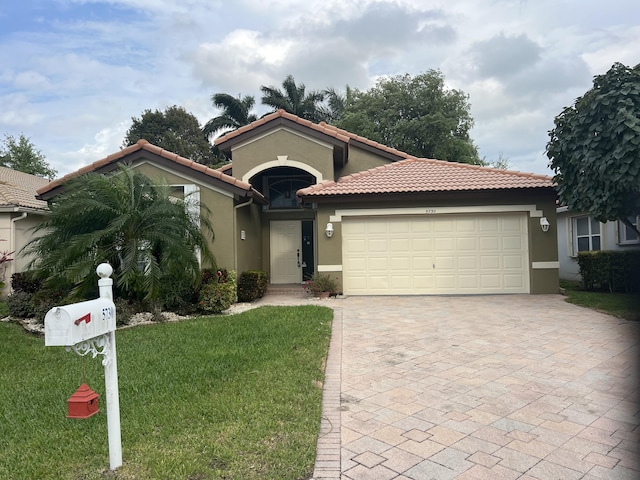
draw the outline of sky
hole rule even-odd
[[[258,116],[270,111],[260,103],[262,85],[278,87],[289,73],[309,90],[357,88],[366,91],[382,77],[407,74],[415,76],[433,69],[442,71],[447,87],[467,92],[475,125],[471,134],[482,158],[490,162],[506,158],[513,170],[553,175],[544,152],[555,116],[591,88],[594,75],[604,74],[616,61],[632,67],[640,62],[640,1],[628,0],[368,0],[3,0],[0,4],[0,135],[27,136],[61,177],[119,150],[133,117],[139,118],[145,109],[162,110],[175,104],[194,114],[202,125],[220,113],[211,105],[212,94],[255,95]]]

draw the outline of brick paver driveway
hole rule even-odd
[[[336,317],[324,392],[324,415],[314,478],[369,479],[537,479],[541,480],[602,479],[640,479],[640,398],[637,379],[639,325],[568,304],[558,295],[535,296],[531,295],[458,297],[355,297],[329,301],[327,305],[335,308]]]

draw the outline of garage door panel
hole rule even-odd
[[[490,236],[486,236],[479,239],[479,244],[480,250],[485,251],[498,251],[500,248],[500,240],[498,237]]]
[[[389,239],[389,248],[390,252],[409,252],[411,251],[410,247],[411,243],[409,238],[402,238],[400,239]]]
[[[346,294],[374,294],[378,295],[433,294],[528,293],[529,285],[526,215],[517,214],[481,214],[467,215],[348,218],[343,221],[343,268],[344,289]]]
[[[457,238],[457,251],[475,251],[478,249],[478,245],[477,238],[467,237]]]
[[[523,241],[522,237],[510,236],[503,236],[502,239],[502,244],[503,250],[514,250],[521,251],[523,248]]]

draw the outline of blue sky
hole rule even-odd
[[[640,3],[635,0],[611,0],[605,4],[589,0],[432,0],[181,0],[26,0],[1,2],[0,11],[0,134],[27,135],[61,176],[119,150],[132,117],[139,117],[145,109],[161,109],[178,104],[197,116],[202,124],[217,114],[209,101],[213,92],[256,96],[258,115],[266,111],[259,103],[261,85],[278,86],[289,73],[310,89],[353,87],[366,90],[380,77],[408,73],[415,75],[433,68],[442,70],[448,86],[468,92],[475,124],[472,136],[482,156],[491,161],[503,155],[516,170],[550,174],[544,150],[555,115],[590,88],[593,76],[606,72],[615,61],[630,65],[640,64]]]

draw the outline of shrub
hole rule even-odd
[[[24,291],[16,291],[9,295],[6,299],[9,315],[16,318],[29,318],[34,317],[31,299],[32,299],[32,294]]]
[[[338,280],[326,274],[321,274],[316,272],[310,279],[306,281],[305,290],[310,294],[314,296],[319,296],[321,293],[326,292],[330,295],[334,295],[338,293]]]
[[[192,282],[179,271],[163,277],[163,284],[160,290],[160,296],[159,301],[163,309],[183,314],[189,314],[195,312],[195,305],[198,300],[197,292]]]
[[[588,290],[593,290],[597,288],[606,289],[612,291],[636,292],[640,291],[640,249],[630,251],[612,251],[580,252],[577,259],[582,279],[583,289]]]
[[[27,271],[25,272],[14,273],[11,277],[11,284],[13,292],[24,292],[32,294],[38,291],[42,288],[43,282],[41,278],[36,278],[36,271]]]
[[[263,297],[267,290],[269,279],[267,272],[255,270],[247,271],[241,273],[238,279],[237,289],[238,301],[243,302],[251,302],[258,298]]]
[[[198,306],[199,310],[205,313],[219,313],[230,308],[233,304],[237,302],[235,271],[229,271],[224,278],[226,278],[226,282],[221,281],[212,283],[208,283],[202,286],[199,293],[199,297]],[[222,275],[216,278],[223,279]]]

